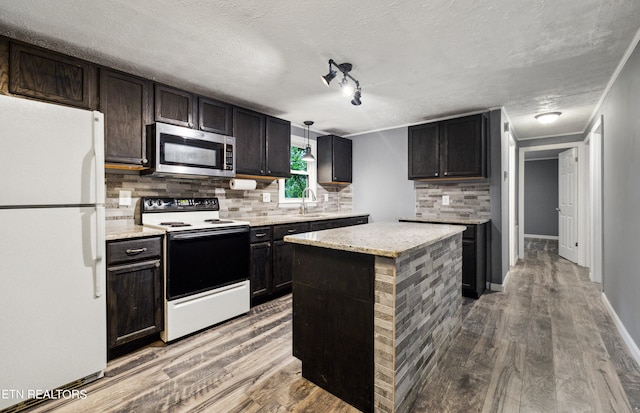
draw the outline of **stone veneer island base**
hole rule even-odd
[[[461,327],[461,303],[462,233],[465,226],[409,223],[375,223],[288,236],[284,240],[294,244],[293,273],[293,354],[302,361],[302,376],[364,412],[408,412],[427,379]]]

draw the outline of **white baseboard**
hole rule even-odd
[[[524,234],[524,238],[531,238],[544,239],[557,240],[560,238],[557,236],[544,235],[530,234]]]
[[[502,283],[503,284],[490,283],[489,287],[491,291],[505,292],[507,287],[507,284],[509,279],[510,271],[508,271]]]
[[[602,296],[603,302],[607,308],[618,330],[629,350],[636,363],[640,364],[640,350],[633,339],[629,334],[624,325],[611,305],[603,291]]]

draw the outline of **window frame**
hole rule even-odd
[[[307,175],[309,180],[308,187],[312,189],[317,198],[317,160],[315,162],[307,163],[307,169],[306,173],[299,173],[302,171],[291,171],[292,175],[296,174],[301,175]],[[285,198],[285,179],[283,178],[278,179],[279,193],[279,203],[285,206],[298,207],[302,202],[302,198]],[[306,148],[307,143],[306,138],[295,135],[291,135],[291,146],[293,147]],[[311,146],[312,152],[317,159],[317,151],[316,140],[313,138],[309,138],[309,145]],[[311,197],[309,196],[305,198],[305,203],[311,205],[315,205],[317,201],[311,201]]]

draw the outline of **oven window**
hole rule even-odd
[[[183,232],[168,235],[167,254],[167,299],[170,300],[229,285],[249,278],[249,228],[244,228],[227,229],[190,232]]]
[[[215,143],[194,139],[187,139],[165,134],[161,134],[161,155],[163,164],[203,167],[215,169],[221,169],[222,165],[224,146],[223,144]]]

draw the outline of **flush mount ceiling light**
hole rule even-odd
[[[536,115],[535,118],[537,120],[541,123],[544,124],[549,124],[555,122],[561,114],[561,112],[546,112],[548,113],[544,113]]]
[[[342,93],[345,97],[353,97],[351,101],[352,105],[359,106],[361,103],[361,90],[359,81],[350,75],[349,73],[352,69],[352,64],[348,63],[336,64],[331,58],[329,61],[329,74],[320,77],[326,86],[329,86],[331,81],[336,77],[338,69],[343,74],[343,78],[340,82],[340,86]],[[355,85],[355,87],[349,83],[349,78]],[[334,66],[337,70],[333,70]]]
[[[314,122],[312,121],[304,121],[304,123],[307,127],[306,135],[307,141],[305,152],[301,159],[306,162],[315,162],[315,158],[312,154],[311,151],[311,147],[309,143],[309,138],[310,132],[309,130],[310,126],[314,124]]]

